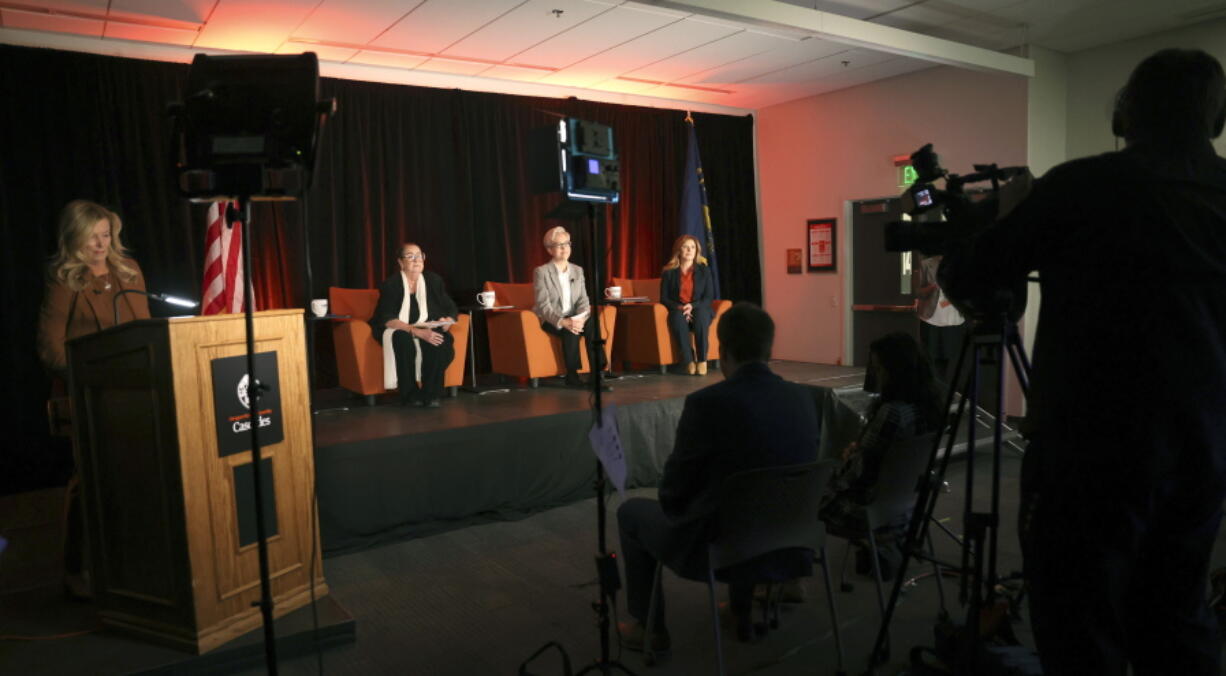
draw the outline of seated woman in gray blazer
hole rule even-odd
[[[674,242],[672,257],[663,270],[660,290],[661,302],[668,310],[667,321],[672,334],[679,344],[683,362],[689,375],[706,375],[708,369],[706,361],[709,347],[709,329],[713,316],[714,287],[711,270],[701,252],[701,245],[693,235],[683,235]],[[690,332],[694,334],[694,350],[691,349]]]
[[[590,346],[594,339],[593,324],[588,321],[593,310],[588,297],[582,268],[569,262],[571,251],[571,236],[565,228],[559,226],[546,231],[544,238],[544,244],[552,259],[534,270],[534,286],[535,302],[533,310],[540,320],[544,331],[561,339],[566,370],[565,382],[567,386],[584,387],[577,373],[581,369],[580,338],[585,336]],[[599,355],[599,369],[605,369],[607,361],[602,351]]]
[[[405,243],[399,249],[397,259],[400,270],[380,284],[378,302],[370,322],[374,337],[382,344],[384,352],[384,379],[387,390],[399,388],[401,406],[440,407],[445,370],[454,358],[453,338],[448,332],[457,312],[457,306],[447,293],[441,276],[424,270],[425,254],[416,243]],[[419,325],[442,320],[443,325],[432,328]]]

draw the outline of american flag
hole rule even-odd
[[[244,277],[241,265],[242,243],[242,222],[234,222],[228,225],[225,221],[225,210],[231,203],[212,202],[209,207],[206,235],[202,301],[202,314],[238,313],[244,311],[244,296],[242,289]]]

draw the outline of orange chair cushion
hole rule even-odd
[[[620,286],[622,289],[622,297],[628,297],[635,296],[634,280],[626,278],[621,278],[613,277],[612,279],[611,286]]]
[[[652,279],[647,279],[631,280],[635,291],[634,296],[645,296],[649,298],[654,302],[660,302],[660,297],[661,278],[654,278]]]
[[[329,287],[329,301],[331,314],[350,315],[349,319],[333,321],[333,337],[339,382],[343,388],[362,395],[382,394],[386,391],[383,385],[383,359],[382,336],[374,336],[368,323],[373,314],[379,295],[378,290]],[[455,357],[444,373],[444,387],[452,387],[462,385],[467,364],[467,343],[470,320],[468,315],[461,313],[451,331],[454,341]]]
[[[354,289],[335,287],[329,287],[329,309],[331,314],[340,315],[348,315],[353,319],[363,321],[369,321],[372,317],[378,301],[379,293],[377,289]]]
[[[532,283],[503,283],[487,281],[484,286],[485,291],[495,291],[495,304],[501,306],[509,305],[522,309],[531,309],[535,303],[535,295]]]

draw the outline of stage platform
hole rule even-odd
[[[457,397],[444,399],[440,409],[401,408],[390,394],[373,407],[335,391],[319,394],[316,404],[316,469],[321,538],[325,556],[348,552],[402,539],[420,537],[485,521],[521,518],[535,512],[592,496],[596,464],[587,436],[593,421],[588,391],[568,389],[543,381],[538,389],[512,383],[507,392],[470,393],[461,390]],[[603,405],[614,407],[629,471],[626,488],[654,486],[670,452],[685,396],[722,378],[715,370],[704,377],[652,373],[628,374],[610,382],[614,389],[603,396]],[[770,367],[785,379],[810,386],[823,424],[821,455],[832,455],[854,440],[867,399],[860,390],[864,371],[858,368],[775,361]]]

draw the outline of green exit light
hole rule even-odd
[[[899,166],[899,188],[906,188],[912,185],[917,180],[918,176],[917,172],[913,166],[909,165]]]

